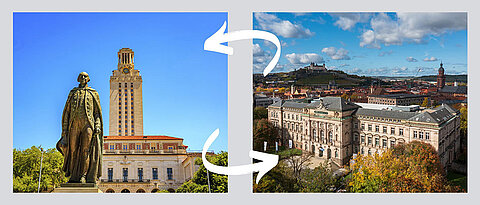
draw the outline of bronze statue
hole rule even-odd
[[[77,79],[79,86],[72,89],[69,94],[63,111],[62,120],[62,133],[61,138],[57,143],[56,147],[61,152],[64,157],[64,162],[63,169],[67,177],[71,176],[68,183],[96,183],[96,180],[101,176],[103,143],[103,125],[101,108],[100,104],[99,95],[96,90],[87,86],[90,79],[86,72],[81,72]]]

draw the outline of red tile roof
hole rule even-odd
[[[104,136],[104,139],[109,140],[184,140],[181,138],[167,136]]]

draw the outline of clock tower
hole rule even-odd
[[[121,48],[117,54],[118,60],[117,69],[112,71],[112,75],[110,77],[110,99],[109,122],[109,136],[143,136],[143,111],[142,88],[142,78],[140,75],[139,70],[134,69],[134,52],[129,48]]]

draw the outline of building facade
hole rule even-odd
[[[183,139],[174,137],[164,136],[104,136],[104,147],[102,175],[99,187],[104,193],[135,193],[155,192],[162,190],[167,190],[172,191],[185,182],[191,179],[194,173],[198,170],[199,166],[194,163],[196,158],[201,157],[197,154],[187,153],[186,150],[187,146],[183,145]]]
[[[405,106],[412,105],[418,105],[422,104],[426,97],[429,102],[431,100],[430,99],[428,95],[403,94],[391,94],[389,95],[372,95],[368,96],[368,103],[373,104],[395,105]]]
[[[139,70],[135,69],[134,64],[134,52],[129,48],[121,48],[117,54],[118,60],[117,69],[112,71],[112,75],[110,77],[110,100],[109,123],[109,136],[143,136],[143,113],[142,90],[142,78]]]
[[[102,172],[98,186],[105,193],[137,193],[156,192],[160,190],[173,191],[186,181],[190,180],[198,169],[200,165],[195,165],[195,159],[201,157],[201,153],[187,153],[186,148],[182,138],[166,136],[143,136],[143,129],[142,78],[139,71],[134,68],[134,52],[128,48],[121,48],[118,53],[118,65],[110,78],[110,93],[109,136],[104,136],[104,145]]]
[[[346,165],[355,153],[365,155],[379,153],[398,144],[410,142],[416,140],[425,142],[430,144],[437,150],[443,165],[449,165],[454,159],[460,148],[460,113],[447,105],[443,105],[434,109],[424,110],[420,112],[411,112],[365,108],[338,97],[323,97],[308,103],[282,100],[268,107],[268,120],[280,130],[280,140],[282,144],[287,145],[292,144],[292,147],[313,153],[315,157],[330,160],[338,166]]]

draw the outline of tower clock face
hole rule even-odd
[[[129,69],[127,68],[123,68],[123,73],[128,74],[129,73]]]

